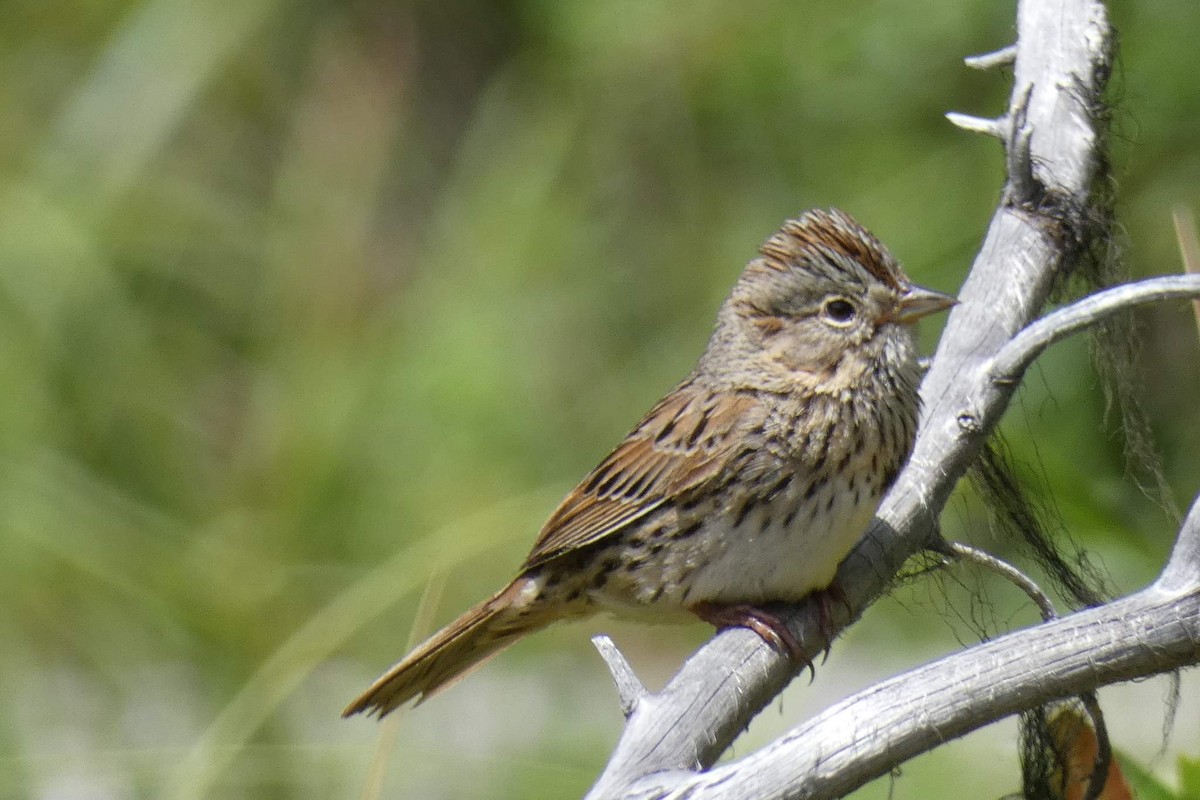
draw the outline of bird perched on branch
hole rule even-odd
[[[785,626],[761,606],[775,602],[793,602],[830,587],[838,565],[858,541],[912,448],[917,424],[919,375],[913,323],[954,303],[949,296],[913,285],[885,247],[847,214],[813,210],[783,224],[745,268],[719,312],[714,333],[694,370],[656,405],[622,442],[567,496],[546,523],[514,581],[427,639],[347,707],[345,715],[367,711],[384,715],[412,698],[424,699],[474,665],[522,637],[553,622],[603,612],[658,621],[697,617],[719,627],[748,626],[781,651],[807,659]]]

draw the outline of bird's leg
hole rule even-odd
[[[826,643],[824,650],[823,664],[828,657],[836,630],[834,629],[832,613],[832,605],[837,602],[845,609],[848,615],[853,616],[853,612],[846,594],[840,583],[836,579],[824,589],[815,591],[811,594],[818,607],[818,629]]]
[[[699,602],[690,606],[690,611],[702,620],[713,625],[719,630],[731,627],[745,627],[756,633],[776,651],[791,658],[795,662],[815,673],[813,662],[796,638],[779,617],[767,611],[748,604],[723,604],[707,602]]]

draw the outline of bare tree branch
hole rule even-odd
[[[1039,608],[1043,621],[1049,621],[1058,618],[1058,613],[1051,599],[1033,579],[1009,563],[976,548],[959,542],[947,542],[948,552],[962,560],[971,562],[996,573],[1022,591]]]
[[[1194,577],[1200,574],[1200,564],[1190,563],[1194,583],[1190,592],[1166,593],[1157,585],[1124,599],[1002,637],[889,679],[837,704],[756,753],[704,773],[674,773],[648,777],[630,787],[622,798],[688,798],[692,800],[755,800],[840,797],[916,755],[995,720],[1054,699],[1082,693],[1102,685],[1168,671],[1200,662],[1200,595]],[[1194,507],[1191,517],[1194,523],[1200,513]]]
[[[993,52],[964,58],[964,63],[971,68],[982,70],[987,70],[1002,67],[1010,66],[1014,63],[1017,53],[1015,46],[1008,46]]]
[[[1045,316],[1021,331],[996,354],[992,368],[993,380],[1007,382],[1017,381],[1031,363],[1049,346],[1100,321],[1107,316],[1144,304],[1174,299],[1187,299],[1200,297],[1200,275],[1178,275],[1159,277],[1107,289]]]
[[[1102,684],[1170,670],[1200,660],[1200,531],[1200,513],[1193,509],[1168,568],[1154,586],[1128,598],[998,639],[875,686],[806,723],[755,754],[704,773],[759,710],[793,678],[795,667],[745,629],[725,630],[694,655],[662,692],[640,696],[611,760],[588,798],[813,798],[839,796],[924,750],[989,722],[1052,699],[1084,693]],[[984,68],[1013,63],[1014,85],[1007,112],[997,120],[978,124],[959,114],[955,123],[999,136],[1005,143],[1010,180],[922,385],[923,417],[913,456],[882,505],[869,532],[839,569],[838,581],[847,594],[847,609],[833,609],[834,626],[846,625],[885,590],[907,557],[938,541],[937,515],[1004,411],[1026,367],[1048,345],[1118,309],[1168,297],[1200,297],[1200,286],[1193,277],[1162,278],[1101,293],[1029,325],[1043,306],[1055,279],[1068,270],[1096,229],[1093,189],[1103,158],[1097,112],[1110,67],[1110,32],[1100,0],[1023,0],[1018,9],[1018,44],[970,63]],[[826,647],[814,602],[785,611],[790,630],[809,653]]]
[[[605,662],[613,678],[620,702],[623,715],[628,718],[640,702],[648,693],[628,662],[609,637],[604,635],[597,635],[592,638],[593,644]]]
[[[1154,585],[1155,589],[1168,594],[1200,591],[1200,501],[1193,508],[1184,522],[1167,566]]]

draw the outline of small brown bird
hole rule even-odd
[[[780,621],[758,607],[765,603],[795,601],[829,586],[840,562],[859,539],[912,448],[918,412],[918,370],[913,322],[955,303],[952,297],[913,285],[885,247],[847,214],[835,210],[806,212],[770,237],[746,267],[720,311],[712,338],[697,365],[565,499],[543,527],[516,580],[429,638],[380,678],[343,713],[387,713],[416,696],[419,702],[488,656],[552,622],[605,611],[657,621],[698,617],[719,627],[749,626],[779,649],[804,657]]]

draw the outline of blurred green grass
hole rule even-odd
[[[718,303],[754,247],[784,218],[808,206],[842,206],[874,229],[923,283],[953,291],[969,265],[1003,178],[997,145],[958,133],[940,118],[948,110],[995,114],[1008,94],[1005,77],[967,71],[959,59],[1010,41],[1012,6],[932,1],[919,13],[898,0],[726,3],[376,2],[12,0],[0,5],[0,383],[0,641],[0,686],[8,711],[0,725],[0,797],[354,797],[365,783],[377,729],[336,718],[345,701],[401,652],[422,586],[434,571],[448,578],[439,621],[506,581],[558,494],[587,469],[698,356]],[[539,635],[401,722],[383,796],[529,798],[579,795],[603,763],[621,722],[603,671],[586,645],[585,630],[614,629],[645,673],[661,681],[705,631],[628,628],[601,622]],[[1123,53],[1115,84],[1114,177],[1134,275],[1178,270],[1168,211],[1176,203],[1200,207],[1200,56],[1192,45],[1200,10],[1191,0],[1115,6]],[[1121,591],[1151,579],[1171,542],[1171,522],[1124,477],[1120,441],[1080,343],[1051,352],[1010,416],[1010,439],[1039,493],[1054,497],[1066,528],[1101,555]],[[955,647],[942,603],[917,586],[877,609],[841,643],[814,688],[800,688],[752,728],[739,752],[865,681]],[[1145,397],[1173,485],[1185,503],[1200,485],[1197,342],[1186,307],[1143,315]],[[855,796],[943,797],[957,791],[954,773],[970,768],[987,796],[1016,787],[1011,729],[949,747]],[[947,530],[1002,550],[968,495],[948,509]],[[1148,759],[1158,747],[1150,725],[1116,742]],[[1198,751],[1195,726],[1172,746]],[[995,619],[1016,613],[997,589]]]

